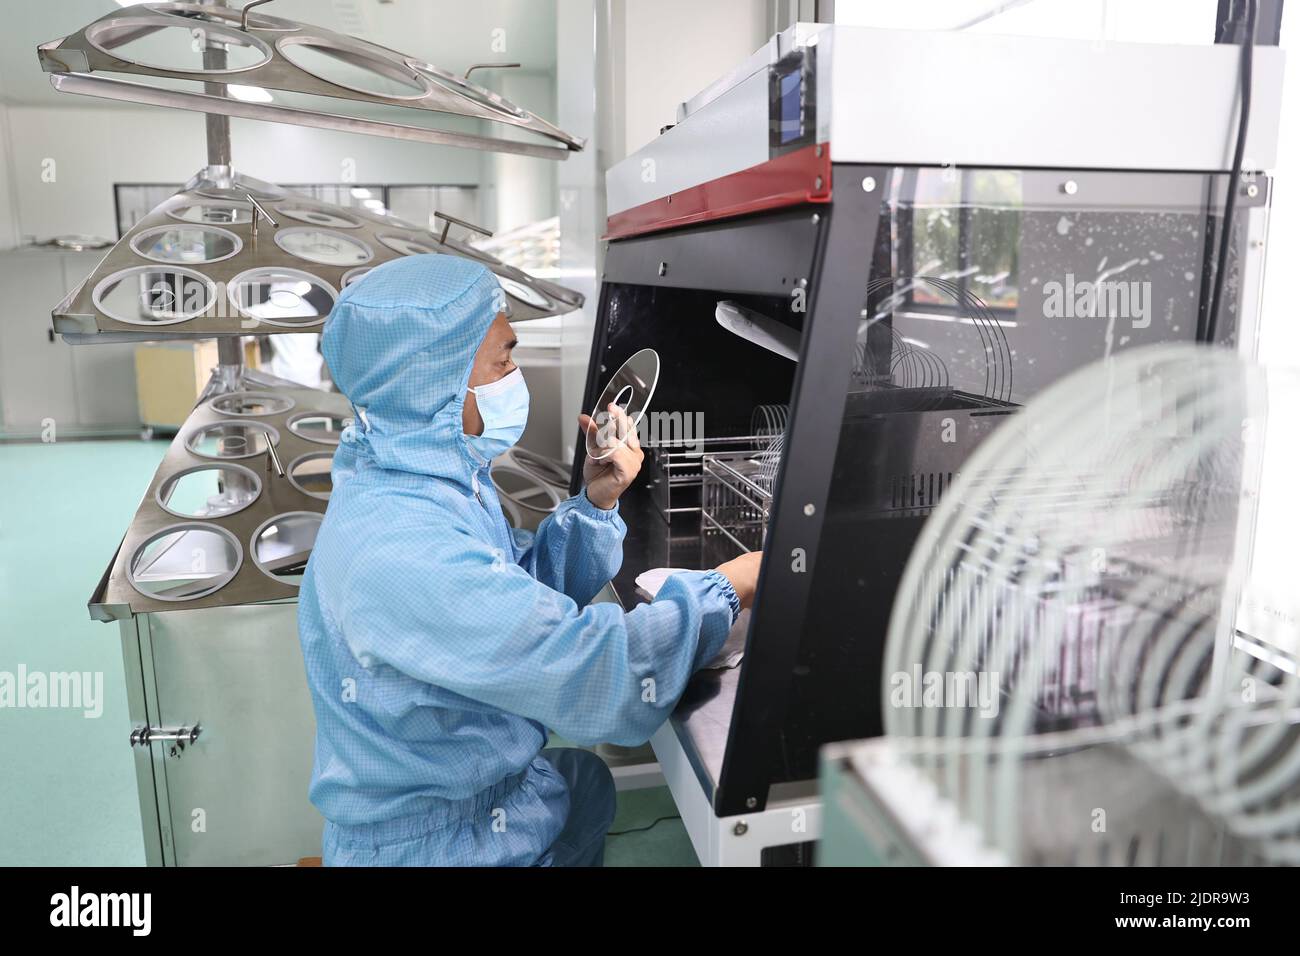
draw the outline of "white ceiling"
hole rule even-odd
[[[555,65],[555,0],[310,0],[276,0],[259,8],[260,13],[294,19],[362,37],[458,72],[477,62],[521,62],[527,72],[554,74]],[[38,65],[36,45],[67,35],[120,6],[111,0],[25,0],[5,3],[5,29],[0,32],[0,102],[15,104],[63,104],[74,98],[55,93]],[[488,72],[475,72],[474,80],[495,87]],[[494,52],[492,43],[504,40],[505,52]],[[242,6],[241,0],[231,0],[230,7]],[[108,100],[98,105],[109,108]]]

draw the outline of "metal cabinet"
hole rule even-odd
[[[0,310],[0,412],[3,416],[0,434],[16,437],[39,437],[47,422],[53,422],[58,434],[139,429],[132,344],[113,344],[87,348],[70,346],[53,334],[49,309],[90,273],[101,254],[97,252],[61,252],[45,249],[21,249],[0,254],[0,289],[5,290]]]
[[[133,748],[148,865],[289,865],[304,857],[320,855],[323,819],[307,799],[315,732],[314,715],[297,638],[296,602],[141,614],[120,623],[132,732],[123,745]]]
[[[102,428],[136,430],[141,423],[137,393],[134,355],[136,346],[130,343],[66,346],[72,357],[77,400],[76,421],[82,428],[98,430]],[[60,298],[88,276],[102,257],[102,250],[61,254],[64,270]]]
[[[10,253],[0,257],[0,288],[4,289],[3,303],[0,307],[0,406],[3,410],[5,431],[39,431],[45,421],[53,421],[57,427],[76,422],[77,402],[71,348],[53,335],[50,317],[50,304],[63,296],[64,257],[56,253],[34,250]]]

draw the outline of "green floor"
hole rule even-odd
[[[85,606],[166,448],[166,442],[117,441],[64,443],[0,445],[0,672],[103,672],[103,714],[92,718],[73,710],[8,706],[0,709],[0,865],[140,865],[144,862],[117,627],[90,621]],[[607,866],[694,866],[695,856],[679,819],[675,808],[666,788],[621,793],[613,833],[607,840]]]
[[[606,842],[605,866],[698,866],[698,861],[667,787],[620,792],[616,817]]]
[[[103,672],[104,711],[97,719],[64,709],[4,708],[0,714],[0,865],[138,865],[144,862],[118,632],[117,626],[90,621],[86,606],[167,446],[162,441],[67,442],[0,445],[0,670]]]

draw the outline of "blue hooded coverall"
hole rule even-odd
[[[717,571],[674,574],[653,601],[626,614],[616,603],[587,604],[619,568],[624,525],[616,510],[600,510],[582,493],[566,501],[532,534],[508,528],[483,459],[463,434],[462,408],[474,356],[504,299],[493,274],[481,264],[455,257],[421,254],[382,265],[343,291],[323,330],[322,349],[335,383],[357,412],[334,457],[332,496],[300,589],[299,632],[318,725],[310,797],[326,819],[322,856],[326,865],[569,865],[599,862],[613,810],[612,782],[599,757],[581,750],[543,751],[548,727],[578,744],[641,744],[666,720],[692,673],[719,651],[739,609],[730,583]]]

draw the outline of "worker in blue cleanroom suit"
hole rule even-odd
[[[760,556],[748,555],[712,571],[674,574],[652,602],[626,613],[614,603],[587,604],[619,567],[624,529],[617,500],[638,472],[643,454],[634,434],[609,458],[584,463],[586,486],[530,534],[507,527],[487,466],[521,436],[528,413],[528,391],[510,356],[514,341],[499,286],[490,270],[467,259],[423,254],[381,265],[342,293],[323,330],[322,349],[336,385],[356,410],[333,463],[334,490],[301,587],[299,630],[318,725],[310,798],[326,818],[322,859],[328,865],[599,865],[614,809],[612,776],[594,753],[577,749],[543,749],[549,728],[577,744],[644,742],[668,716],[691,674],[718,652],[737,614],[752,598]]]

